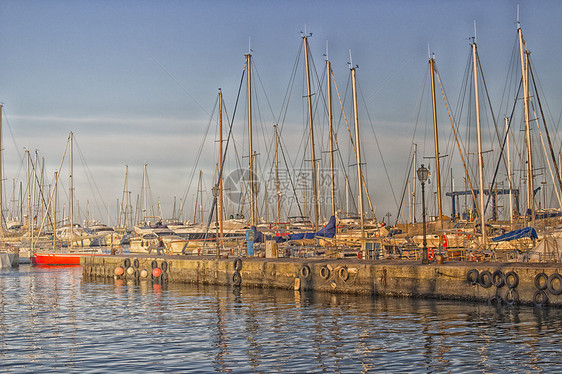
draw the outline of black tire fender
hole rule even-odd
[[[320,277],[325,280],[329,279],[330,275],[330,269],[326,266],[322,266],[320,269]]]
[[[242,269],[242,260],[239,258],[237,258],[234,262],[234,269],[236,272],[240,272]]]
[[[548,297],[545,291],[541,289],[539,289],[534,293],[533,298],[533,304],[537,307],[541,307],[547,304],[548,304]]]
[[[232,277],[232,282],[234,286],[240,286],[242,281],[242,280],[241,276],[239,272],[235,272]]]
[[[489,272],[491,271],[483,270],[485,271],[480,272],[478,279],[478,283],[484,288],[490,288],[492,285],[492,274]]]
[[[548,291],[554,295],[558,295],[562,294],[562,277],[559,273],[554,273],[548,277]],[[554,284],[553,284],[555,280],[558,280],[558,284],[559,283],[557,288],[554,288]]]
[[[505,284],[505,275],[501,270],[497,270],[492,273],[492,281],[494,285],[496,288],[500,288],[504,286]]]
[[[513,271],[510,271],[505,274],[505,282],[508,288],[510,289],[514,289],[518,286],[519,282],[519,278],[517,274]]]
[[[472,269],[467,272],[467,276],[466,278],[469,284],[474,285],[475,285],[478,283],[479,275],[479,271],[476,269]]]
[[[349,277],[349,272],[347,268],[347,267],[344,266],[340,268],[338,272],[339,278],[343,281],[347,281],[347,280]]]
[[[506,293],[504,297],[504,301],[508,306],[512,306],[518,304],[519,300],[519,295],[518,291],[514,288],[509,288]]]
[[[548,286],[549,281],[548,283],[549,278],[548,275],[543,272],[539,273],[535,276],[534,281],[535,287],[539,290],[546,290]]]
[[[309,266],[305,264],[300,269],[299,273],[302,279],[309,279],[311,276],[311,270]]]

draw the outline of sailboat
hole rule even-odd
[[[9,244],[5,239],[6,233],[1,223],[0,224],[0,268],[9,267],[15,267],[19,265],[19,251],[17,247],[13,246],[6,245]],[[2,104],[0,104],[0,221],[4,222],[3,221],[2,216],[3,209],[1,195],[2,197],[2,159],[1,154],[2,126],[1,128],[2,120],[1,122],[2,114]]]
[[[74,189],[73,184],[73,134],[71,131],[69,136],[70,150],[70,223],[68,227],[69,238],[67,247],[59,246],[55,244],[57,241],[53,239],[53,248],[49,251],[41,251],[33,252],[31,256],[31,261],[33,265],[80,265],[80,257],[87,255],[102,255],[101,249],[82,246],[76,247],[77,243],[83,243],[83,239],[88,241],[92,238],[88,235],[81,236],[80,226],[74,223],[74,211],[73,202],[74,198],[73,193]],[[56,191],[56,180],[55,182],[55,188],[53,192],[53,197]],[[49,205],[53,199],[50,198]],[[56,229],[54,233],[56,239]],[[56,224],[56,215],[55,217],[55,226]],[[56,206],[54,210],[56,211]]]

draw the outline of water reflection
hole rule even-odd
[[[500,372],[509,370],[516,372],[562,372],[559,354],[562,344],[562,310],[552,308],[534,308],[414,299],[389,298],[245,288],[216,287],[207,285],[159,284],[99,278],[82,278],[81,268],[35,268],[22,266],[19,270],[0,271],[0,323],[1,371],[56,372],[66,371],[95,372],[114,370],[171,372],[208,371],[231,372],[319,372]]]

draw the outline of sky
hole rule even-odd
[[[13,183],[25,182],[25,149],[45,162],[46,184],[53,184],[54,172],[59,168],[70,132],[75,136],[75,194],[82,213],[89,204],[92,217],[115,225],[117,202],[122,202],[126,164],[133,206],[141,192],[143,167],[146,163],[153,207],[159,199],[164,218],[171,218],[176,197],[176,210],[183,201],[185,218],[193,218],[199,168],[203,171],[206,203],[209,198],[217,161],[217,112],[215,108],[219,87],[223,94],[227,114],[232,117],[244,66],[244,55],[251,49],[253,62],[255,135],[262,182],[266,181],[271,162],[273,123],[278,123],[291,163],[289,170],[305,169],[311,158],[306,147],[307,125],[302,47],[304,33],[308,34],[316,79],[314,88],[318,98],[324,83],[326,49],[350,125],[354,125],[349,88],[350,60],[357,69],[362,156],[369,190],[378,218],[396,217],[418,115],[428,62],[428,49],[434,53],[440,76],[453,103],[460,94],[475,26],[479,53],[491,99],[500,117],[506,78],[516,36],[517,4],[520,8],[520,22],[554,120],[559,121],[561,102],[562,28],[559,23],[562,5],[559,1],[249,1],[103,1],[20,1],[0,0],[0,100],[3,104],[2,127],[3,202],[6,210],[13,199]],[[243,87],[233,127],[238,158],[232,150],[225,168],[225,176],[240,165],[247,166],[246,98]],[[344,145],[347,134],[339,105],[334,103],[343,162],[352,165],[350,145]],[[319,113],[315,125],[318,151],[325,159],[327,147],[325,119]],[[427,128],[420,125],[415,134],[421,156],[431,156],[432,145]],[[69,188],[67,161],[61,170],[61,195]],[[344,209],[343,186],[339,183],[340,208]],[[440,122],[447,122],[447,112],[440,109]],[[290,91],[290,104],[284,109],[286,94]],[[208,125],[209,135],[201,146]]]

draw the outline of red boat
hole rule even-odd
[[[90,256],[103,255],[100,253],[52,253],[47,252],[43,253],[36,253],[32,254],[31,259],[33,265],[80,265],[80,258],[84,256]]]

